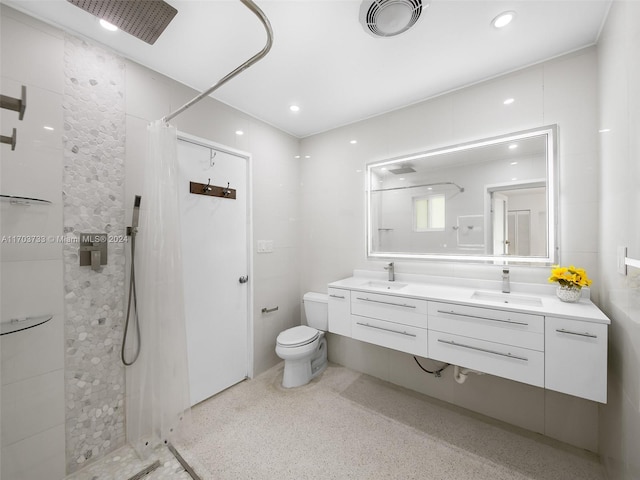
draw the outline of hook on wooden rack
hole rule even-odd
[[[211,180],[209,177],[207,185],[202,188],[202,192],[204,193],[208,192],[212,190],[212,188],[210,184],[210,180]]]

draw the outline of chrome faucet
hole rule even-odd
[[[389,275],[388,277],[388,281],[395,281],[394,263],[392,262],[391,262],[386,266],[383,268],[386,270],[388,270]]]
[[[510,273],[508,268],[503,268],[502,273],[502,292],[505,293],[510,293]]]

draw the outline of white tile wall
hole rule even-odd
[[[4,322],[10,319],[51,314],[54,318],[41,326],[1,337],[0,346],[2,387],[0,409],[2,448],[1,477],[13,480],[60,480],[65,474],[63,292],[62,244],[55,237],[62,235],[62,137],[63,41],[61,32],[2,5],[1,9],[0,55],[3,95],[20,97],[20,85],[27,85],[27,107],[23,121],[19,121],[17,113],[3,110],[1,120],[3,129],[17,128],[17,149],[12,152],[3,148],[0,169],[0,191],[4,194],[41,198],[51,201],[51,205],[14,206],[4,203],[0,206],[0,234],[4,236],[25,235],[40,238],[36,243],[15,243],[5,242],[0,245],[1,277],[0,319]],[[55,130],[44,130],[45,124]]]
[[[13,480],[59,480],[65,477],[64,423],[51,428],[23,440],[2,448],[2,478]]]
[[[609,350],[609,403],[601,409],[601,427],[600,444],[609,480],[632,480],[640,478],[640,461],[637,446],[640,441],[640,329],[640,274],[638,269],[629,268],[627,276],[618,275],[615,265],[617,246],[627,246],[629,257],[640,258],[640,224],[637,211],[640,204],[640,114],[640,95],[638,91],[640,75],[640,3],[632,1],[615,1],[612,6],[598,45],[598,84],[600,119],[599,128],[610,128],[611,132],[600,134],[599,152],[601,161],[599,175],[600,203],[600,222],[599,261],[601,280],[599,287],[602,306],[611,318]]]
[[[64,423],[64,374],[61,368],[48,373],[31,377],[25,380],[4,384],[2,392],[2,411],[3,423],[2,446],[7,446]],[[31,355],[35,356],[32,349]]]
[[[301,180],[302,234],[302,290],[326,291],[327,282],[349,276],[355,267],[380,271],[384,262],[367,260],[365,245],[365,193],[363,176],[353,174],[370,162],[436,147],[557,122],[560,130],[561,197],[562,221],[561,234],[562,262],[584,265],[598,283],[597,257],[598,253],[597,122],[596,88],[597,56],[594,47],[584,50],[390,113],[301,140],[301,153],[312,157],[302,160]],[[546,401],[543,390],[489,376],[475,377],[463,385],[453,385],[449,372],[446,379],[426,380],[410,356],[330,335],[328,355],[334,361],[459,405],[592,450],[597,450],[598,414],[592,403],[578,399],[579,408],[560,401]],[[396,261],[396,271],[468,278],[499,279],[499,273],[495,266]],[[548,269],[537,267],[512,267],[512,281],[547,283]],[[560,428],[545,423],[545,418],[562,417],[569,409],[582,412]],[[586,194],[575,183],[583,178],[594,189]],[[507,107],[502,102],[510,96],[516,100]],[[358,140],[357,149],[348,143],[352,137]]]
[[[35,86],[58,93],[62,93],[64,85],[62,67],[64,49],[62,40],[63,36],[60,31],[47,26],[3,5],[0,31],[5,39],[0,46],[0,56],[2,63],[2,76],[24,84]],[[25,117],[30,113],[28,109]],[[27,104],[29,109],[29,99]]]

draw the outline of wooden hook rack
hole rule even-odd
[[[190,182],[190,193],[194,194],[217,197],[225,198],[230,199],[236,199],[236,189],[229,188],[229,184],[225,187],[215,186],[217,185],[206,184],[195,182]]]

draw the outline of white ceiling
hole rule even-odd
[[[365,32],[358,19],[361,2],[357,0],[255,0],[271,21],[274,33],[274,46],[266,57],[212,94],[217,99],[296,136],[303,137],[385,112],[595,43],[611,0],[468,0],[433,0],[413,29],[395,37],[375,38]],[[153,47],[122,32],[110,33],[100,28],[94,17],[64,0],[1,0],[6,4],[68,30],[99,41],[125,56],[202,92],[262,48],[266,38],[262,25],[238,0],[168,0],[179,12]],[[503,30],[494,30],[489,21],[504,10],[516,10],[517,18]],[[293,114],[288,107],[293,103],[302,109]]]

